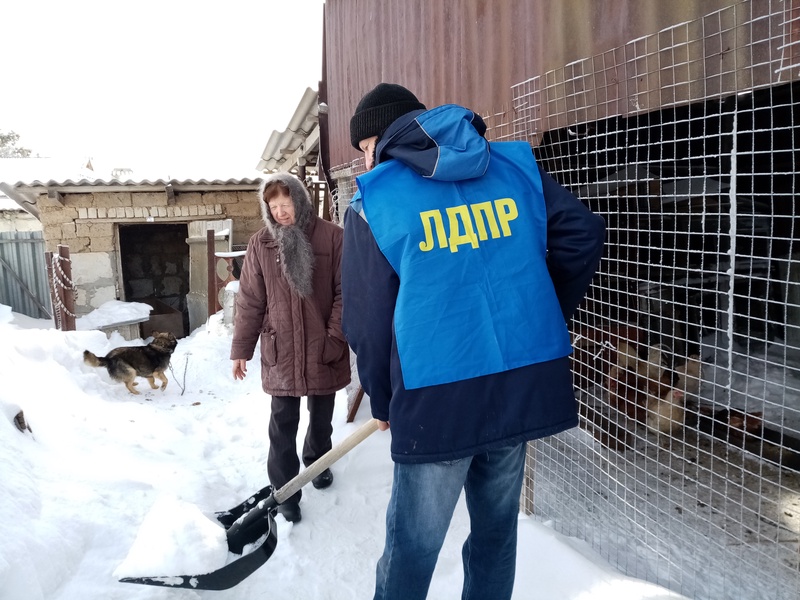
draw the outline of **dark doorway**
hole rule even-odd
[[[189,326],[186,297],[189,291],[189,247],[187,243],[188,229],[186,224],[119,225],[119,235],[121,266],[126,301],[135,302],[155,301],[158,306],[165,305],[181,314],[181,330],[174,333],[179,337],[183,337]]]

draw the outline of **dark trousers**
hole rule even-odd
[[[300,398],[289,396],[272,396],[271,415],[269,425],[269,435],[270,445],[267,463],[268,476],[273,489],[279,489],[299,474],[300,463],[297,451],[297,435],[300,417]],[[325,395],[312,395],[307,397],[307,405],[310,417],[303,448],[302,456],[303,464],[309,466],[331,449],[332,421],[335,393]],[[303,491],[299,491],[284,503],[299,502]]]

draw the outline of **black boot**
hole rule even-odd
[[[280,504],[277,508],[278,513],[282,515],[289,522],[296,523],[301,521],[301,511],[298,503],[287,503],[283,504]]]
[[[333,475],[330,469],[326,469],[316,477],[312,481],[312,485],[317,489],[324,489],[328,487],[332,484],[333,480]]]

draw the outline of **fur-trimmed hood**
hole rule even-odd
[[[266,176],[260,185],[258,196],[260,203],[263,221],[274,237],[278,229],[282,227],[272,216],[267,204],[263,199],[264,191],[267,186],[274,181],[279,181],[283,183],[289,188],[295,211],[295,226],[304,231],[306,230],[313,217],[313,209],[308,191],[302,182],[296,177],[287,173],[277,173]]]
[[[302,297],[308,297],[312,292],[314,254],[308,236],[308,230],[315,217],[309,194],[302,182],[296,177],[287,173],[278,173],[267,176],[261,183],[258,196],[263,220],[267,229],[278,244],[280,251],[282,272],[293,289]],[[295,211],[295,223],[290,226],[283,226],[274,219],[264,198],[264,189],[274,181],[282,182],[288,187]]]

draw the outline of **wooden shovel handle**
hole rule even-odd
[[[277,504],[281,504],[350,451],[378,429],[378,421],[373,418],[366,422],[350,435],[277,491],[273,493]]]

